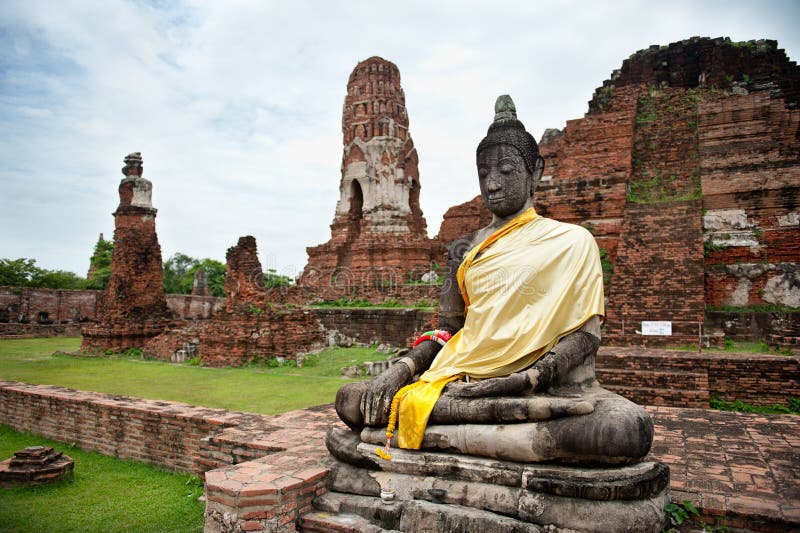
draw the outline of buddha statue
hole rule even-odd
[[[392,447],[434,450],[520,462],[553,462],[593,465],[620,465],[640,461],[650,450],[654,427],[645,409],[600,387],[595,378],[594,366],[601,335],[601,321],[604,313],[602,272],[598,248],[591,234],[583,228],[539,216],[533,207],[533,196],[545,164],[536,142],[518,119],[512,98],[503,95],[497,99],[494,120],[477,149],[476,158],[481,198],[494,217],[488,226],[456,240],[449,248],[440,299],[438,328],[420,340],[410,352],[374,380],[344,385],[336,396],[337,415],[353,430],[348,436],[331,432],[327,448],[338,458],[355,464],[361,459],[347,450],[349,441],[387,445],[378,454],[389,461]]]

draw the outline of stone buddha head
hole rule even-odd
[[[497,217],[506,218],[518,213],[530,203],[544,167],[544,160],[539,154],[537,143],[516,116],[516,109],[509,95],[500,95],[495,105],[495,118],[488,130],[487,135],[480,143],[477,149],[476,156],[481,195],[485,205]]]

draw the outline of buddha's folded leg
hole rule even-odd
[[[577,405],[580,401],[594,402],[594,410],[587,414],[520,423],[485,424],[475,423],[451,424],[431,424],[426,428],[422,449],[433,449],[521,462],[536,462],[555,461],[569,463],[600,464],[622,464],[641,460],[649,452],[653,434],[653,424],[647,412],[639,406],[615,394],[602,390],[594,394],[589,394],[582,400],[573,399]],[[378,429],[365,429],[361,434],[362,441],[378,443],[385,442],[385,435]]]
[[[452,424],[455,420],[461,423],[501,423],[520,422],[536,420],[545,420],[567,416],[584,415],[590,413],[594,410],[594,401],[582,398],[565,398],[549,396],[495,397],[471,399],[442,395],[435,405],[428,423]]]

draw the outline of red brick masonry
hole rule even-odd
[[[596,366],[598,379],[602,385],[640,404],[685,407],[707,407],[710,394],[727,401],[740,400],[754,405],[787,404],[790,397],[800,397],[800,357],[763,354],[719,352],[696,352],[664,349],[603,346],[598,352]]]
[[[250,414],[166,402],[79,391],[57,387],[0,381],[0,422],[14,428],[66,442],[75,442],[81,447],[113,456],[148,462],[167,469],[206,474],[206,527],[212,531],[238,524],[243,531],[271,530],[294,531],[294,521],[309,508],[314,495],[324,492],[328,473],[320,464],[327,454],[322,438],[328,427],[339,424],[331,404],[274,416]],[[652,457],[663,461],[671,467],[672,500],[690,499],[709,516],[725,515],[728,525],[759,531],[781,531],[800,526],[800,417],[791,415],[755,415],[669,407],[648,407],[656,426]]]

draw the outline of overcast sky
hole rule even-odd
[[[563,128],[567,120],[583,116],[593,92],[631,54],[652,44],[666,44],[693,36],[728,36],[735,40],[775,38],[793,61],[800,59],[800,1],[539,2],[329,1],[70,1],[0,0],[0,258],[31,257],[43,268],[71,270],[84,276],[99,232],[111,239],[123,157],[129,152],[142,151],[145,176],[153,182],[159,239],[164,259],[177,252],[224,261],[225,251],[242,235],[255,235],[263,267],[294,275],[306,263],[305,247],[327,242],[338,193],[342,149],[341,114],[348,76],[358,62],[376,54],[399,66],[413,136],[420,160],[421,203],[431,237],[437,233],[445,210],[478,194],[473,151],[490,123],[497,94],[512,94],[521,120],[538,140],[546,128]]]

